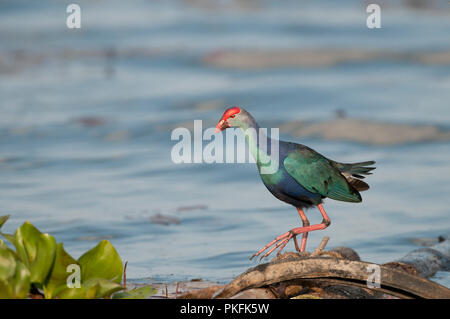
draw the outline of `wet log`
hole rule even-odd
[[[450,241],[446,239],[444,242],[429,248],[422,248],[414,251],[396,261],[381,265],[360,261],[358,255],[350,248],[340,247],[330,251],[324,252],[319,256],[314,256],[314,253],[308,256],[300,256],[294,253],[286,253],[270,262],[249,269],[214,294],[213,298],[237,298],[237,296],[246,296],[245,291],[257,291],[260,296],[267,296],[274,295],[278,298],[419,298],[450,298],[450,289],[424,278],[432,275],[438,270],[448,270],[448,257]],[[379,286],[375,285],[369,281],[370,276],[376,267],[379,273]],[[251,296],[257,298],[254,292]]]
[[[277,295],[273,293],[270,289],[264,288],[255,288],[253,289],[248,289],[236,294],[229,299],[277,299]]]
[[[428,278],[432,276],[438,271],[450,271],[450,238],[441,238],[441,242],[431,247],[421,248],[414,250],[398,260],[383,265],[390,267],[404,270],[412,274],[415,274],[425,278]]]
[[[327,251],[323,251],[327,242],[327,236],[314,252],[301,254],[289,252],[274,258],[270,263],[265,263],[249,269],[226,285],[217,285],[210,287],[181,294],[177,298],[208,298],[259,299],[286,298],[298,299],[315,298],[380,298],[384,299],[393,298],[450,298],[450,289],[427,279],[437,271],[450,271],[450,239],[441,237],[439,244],[429,247],[417,249],[397,260],[381,265],[361,261],[358,255],[353,249],[346,247],[337,247]],[[369,279],[374,270],[378,268],[379,280],[379,285],[375,285]]]
[[[257,288],[297,279],[314,279],[319,280],[330,279],[329,282],[335,285],[343,285],[367,289],[368,271],[373,264],[365,262],[342,259],[330,257],[305,257],[307,258],[290,259],[286,259],[256,266],[241,275],[230,283],[216,294],[213,298],[230,298],[244,290],[252,288]],[[450,290],[447,288],[426,279],[401,270],[393,269],[379,264],[381,277],[380,278],[381,287],[377,288],[370,288],[375,291],[402,298],[450,298]],[[316,285],[320,287],[324,285]]]

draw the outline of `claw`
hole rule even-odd
[[[261,260],[266,257],[267,257],[275,250],[279,247],[281,246],[283,247],[279,250],[281,251],[287,243],[292,237],[293,236],[288,236],[288,237],[282,240],[273,247],[263,255],[260,259]]]
[[[264,254],[260,257],[260,261],[264,258],[269,256],[276,249],[281,246],[281,247],[278,252],[277,255],[278,256],[287,244],[291,238],[295,238],[296,234],[295,234],[291,231],[289,231],[279,236],[273,240],[256,253],[251,256],[250,260],[254,259],[253,258],[258,256],[264,252],[269,248],[269,250]],[[269,247],[274,246],[272,245],[276,245],[275,246],[271,248]]]
[[[270,248],[260,259],[261,260],[266,257],[268,257],[275,249],[280,248],[276,256],[279,256],[284,248],[287,244],[289,240],[293,238],[296,250],[300,253],[305,251],[306,243],[307,236],[309,232],[319,230],[325,229],[330,223],[329,219],[321,204],[317,206],[323,218],[322,224],[310,225],[304,213],[301,209],[298,209],[303,222],[303,227],[294,228],[287,232],[279,236],[273,240],[257,252],[250,257],[250,260],[258,256],[265,251]],[[296,236],[300,234],[304,234],[302,238],[301,247],[299,247]],[[274,245],[275,247],[269,248]]]
[[[291,237],[287,240],[285,242],[280,248],[277,253],[277,257],[280,256],[282,251],[287,244],[290,238],[291,238],[295,239],[296,237],[297,236],[292,236],[294,237]]]

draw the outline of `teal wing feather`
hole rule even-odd
[[[305,188],[314,193],[318,193],[322,196],[341,201],[352,202],[361,202],[361,195],[352,187],[351,187],[345,178],[336,167],[331,164],[329,160],[318,153],[310,149],[303,149],[291,152],[285,159],[283,163],[286,170],[293,178]]]

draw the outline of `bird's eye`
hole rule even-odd
[[[236,115],[231,115],[230,118],[234,118],[235,116]]]

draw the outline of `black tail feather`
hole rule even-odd
[[[368,190],[370,188],[368,184],[363,181],[359,179],[353,178],[349,176],[350,177],[346,177],[348,183],[358,191],[360,191],[360,192]]]
[[[347,173],[345,174],[351,175],[356,178],[362,179],[366,177],[362,175],[372,175],[371,171],[375,169],[377,167],[373,167],[369,166],[375,164],[375,161],[365,161],[367,162],[351,163],[337,163],[337,168],[343,173]]]

